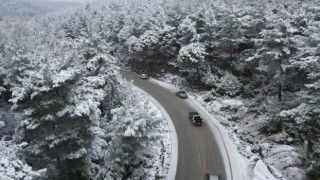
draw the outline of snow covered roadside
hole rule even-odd
[[[166,170],[167,168],[168,172],[166,176],[166,179],[171,180],[171,179],[175,179],[177,167],[178,157],[178,141],[176,131],[172,121],[170,117],[160,103],[150,95],[141,89],[136,86],[134,86],[139,92],[147,96],[147,97],[156,107],[160,109],[160,110],[163,114],[164,115],[168,125],[169,129],[169,133],[170,137],[167,139],[163,139],[165,147],[165,149],[169,150],[170,148],[171,152],[166,151],[168,152],[164,158],[168,160],[170,159],[170,162],[166,163],[165,164],[169,167],[165,167],[162,169]]]
[[[303,159],[296,148],[278,142],[287,140],[287,135],[283,133],[271,134],[265,134],[263,130],[266,124],[265,115],[260,116],[250,113],[248,109],[241,100],[231,99],[219,98],[209,102],[204,102],[204,95],[196,93],[195,100],[200,103],[206,110],[212,114],[215,114],[216,119],[226,128],[231,139],[237,147],[239,153],[241,154],[244,167],[243,176],[253,180],[268,179],[284,179],[301,180],[306,179],[305,173],[299,166],[303,164]]]
[[[195,102],[208,113],[214,116],[213,121],[217,123],[222,127],[232,143],[236,146],[237,150],[235,158],[238,158],[238,162],[240,165],[243,179],[257,180],[272,179],[278,180],[282,179],[295,180],[301,180],[306,179],[306,172],[300,167],[303,163],[303,158],[298,147],[293,147],[289,145],[285,145],[280,142],[291,141],[287,134],[282,132],[271,135],[266,134],[262,131],[266,123],[264,115],[257,116],[249,111],[249,110],[240,99],[232,99],[225,97],[216,98],[205,103],[205,100],[209,93],[199,91],[195,92],[192,88],[184,85],[185,79],[178,76],[168,74],[160,80],[153,79],[153,82],[168,89],[173,92],[183,89],[187,91],[192,102]]]
[[[227,153],[229,156],[229,163],[230,161],[232,171],[237,171],[232,173],[234,174],[233,179],[236,177],[242,177],[242,179],[262,180],[267,179],[276,179],[270,172],[266,164],[257,157],[258,156],[253,155],[253,157],[249,159],[243,155],[241,146],[244,146],[240,140],[238,139],[236,133],[233,131],[238,127],[233,127],[227,119],[228,114],[224,112],[217,114],[199,97],[195,94],[194,96],[191,95],[190,101],[195,104],[196,104],[197,108],[201,109],[204,114],[210,117],[212,123],[222,129],[222,136],[227,139],[226,143],[230,143],[225,147],[225,151],[230,151]],[[232,105],[239,106],[240,102],[238,101],[233,101],[225,100],[225,103],[231,103]],[[223,105],[215,104],[215,108],[219,108]],[[236,168],[240,166],[242,168]],[[248,146],[245,147],[250,149]],[[212,115],[215,114],[215,116]]]
[[[228,134],[222,125],[205,109],[196,101],[194,97],[191,96],[188,100],[188,103],[196,109],[199,109],[203,117],[207,120],[206,123],[210,128],[217,143],[219,147],[220,151],[223,155],[224,164],[226,164],[227,175],[227,179],[232,179],[232,180],[236,179],[239,180],[244,179],[241,168],[238,167],[242,167],[239,162],[240,156],[229,137]]]
[[[199,109],[206,120],[210,120],[211,121],[206,121],[210,128],[218,145],[220,150],[223,155],[223,160],[226,167],[231,167],[226,169],[227,171],[227,179],[243,179],[242,170],[238,167],[244,167],[242,166],[241,166],[239,160],[240,155],[239,154],[235,149],[227,133],[224,129],[214,117],[204,108],[196,101],[195,102],[195,97],[191,96],[189,96],[189,97],[186,101],[192,106],[196,108],[194,109]],[[172,92],[176,92],[178,89],[172,84],[164,82],[154,79],[150,78],[150,81],[159,85],[167,89]]]

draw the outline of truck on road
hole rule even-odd
[[[193,124],[193,125],[197,125],[202,126],[202,125],[204,121],[200,116],[198,112],[189,112],[188,116],[191,121]]]

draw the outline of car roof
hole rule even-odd
[[[221,178],[221,177],[218,173],[210,172],[209,170],[208,174],[209,180],[220,180]]]

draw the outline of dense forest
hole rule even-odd
[[[12,139],[3,139],[0,144],[7,144],[0,147],[12,147],[13,158],[18,157],[28,164],[28,176],[67,177],[81,177],[85,179],[114,178],[151,178],[145,169],[149,151],[146,143],[156,142],[161,137],[160,126],[162,117],[156,116],[152,109],[144,115],[143,122],[135,123],[141,116],[139,109],[149,107],[147,99],[141,102],[142,94],[138,97],[130,92],[131,86],[122,80],[117,71],[119,66],[127,65],[133,69],[150,73],[171,72],[186,78],[189,84],[210,92],[205,100],[209,102],[218,97],[242,98],[250,103],[249,107],[250,111],[267,116],[265,129],[267,136],[284,131],[295,140],[289,145],[300,147],[306,152],[303,156],[303,163],[299,165],[311,179],[317,179],[320,175],[320,15],[320,2],[316,0],[243,0],[239,1],[227,0],[202,1],[182,0],[154,0],[103,0],[93,2],[81,8],[26,21],[2,21],[0,25],[0,87],[1,97],[10,104],[12,111],[21,113],[22,117],[19,121]],[[0,122],[0,126],[6,126],[4,122]],[[128,108],[133,110],[127,113]]]

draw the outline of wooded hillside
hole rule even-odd
[[[104,160],[105,155],[96,155],[91,145],[99,141],[101,149],[108,147],[113,135],[108,134],[112,123],[116,123],[120,134],[124,132],[124,139],[113,139],[115,144],[125,140],[127,132],[115,117],[122,114],[127,102],[140,101],[130,96],[116,72],[119,64],[131,65],[133,69],[154,73],[159,73],[161,69],[187,78],[189,83],[210,91],[206,101],[210,101],[218,96],[240,97],[252,101],[251,111],[268,116],[266,130],[269,134],[285,131],[295,139],[293,146],[303,147],[306,151],[303,167],[311,178],[315,179],[320,176],[320,33],[320,2],[312,0],[308,1],[292,0],[248,0],[234,1],[230,0],[200,1],[184,0],[180,1],[170,0],[110,0],[94,2],[76,10],[20,22],[2,21],[0,27],[0,94],[11,102],[14,110],[21,112],[24,116],[20,123],[14,139],[15,143],[28,142],[28,147],[21,149],[22,157],[27,157],[27,162],[36,169],[47,168],[49,177],[78,175],[84,178],[99,176],[104,177],[124,177],[137,176],[143,178],[149,176],[133,169],[141,166],[141,156],[124,166],[121,161],[116,160],[110,164],[111,169],[106,169],[98,173],[94,169],[94,164],[98,164],[99,168],[109,162]],[[143,143],[154,138],[142,133],[143,142],[138,138],[137,143]],[[157,127],[157,121],[150,124],[140,124],[137,126],[146,126]],[[123,158],[123,152],[111,152]],[[123,151],[132,151],[130,147],[124,147]],[[115,164],[121,166],[120,170],[114,168]],[[148,118],[154,118],[151,111]],[[160,69],[153,68],[155,63]],[[103,137],[99,137],[102,130]],[[127,166],[134,163],[133,167]],[[63,151],[60,147],[66,147]]]

